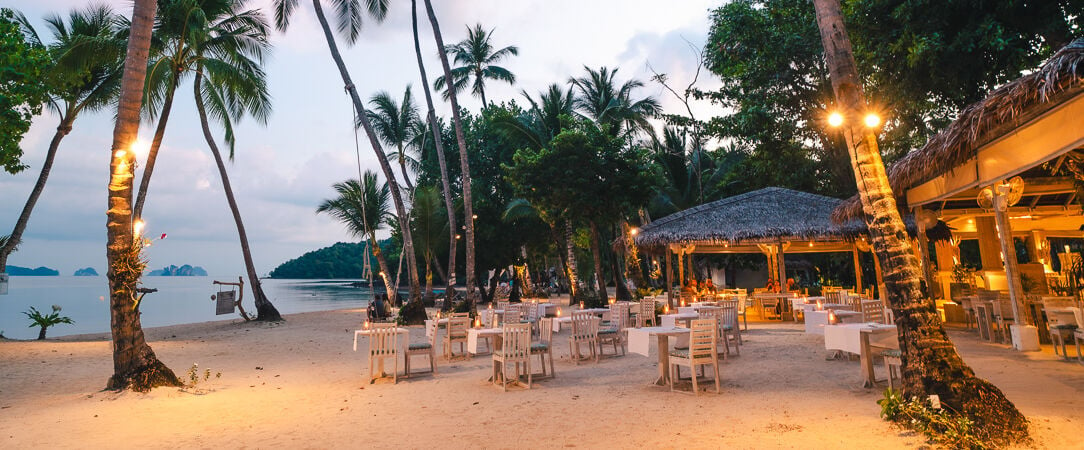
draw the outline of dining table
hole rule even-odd
[[[557,317],[552,321],[553,325],[553,332],[560,332],[562,328],[571,324],[571,315],[564,315]],[[573,312],[588,312],[600,317],[609,312],[609,308],[588,308],[586,309],[578,310],[573,310]]]
[[[669,370],[669,350],[670,346],[669,341],[670,337],[684,338],[688,341],[690,334],[690,328],[668,326],[628,328],[628,352],[650,357],[651,336],[656,338],[658,361],[658,376],[654,383],[656,385],[668,385],[670,377]]]
[[[479,341],[483,338],[487,337],[492,339],[493,345],[492,350],[500,347],[501,342],[503,338],[503,328],[498,327],[492,328],[469,328],[467,331],[467,352],[473,355],[483,354],[479,348]]]
[[[804,313],[805,321],[804,325],[806,334],[824,334],[825,327],[831,325],[830,321],[830,317],[835,316],[835,323],[855,323],[863,321],[863,313],[852,311],[842,308],[831,308],[833,309],[813,310],[806,310]]]
[[[395,327],[395,333],[399,335],[397,341],[399,354],[404,356],[409,344],[409,329],[404,327]],[[353,351],[357,351],[358,336],[368,336],[372,334],[372,329],[368,328],[363,328],[354,332],[353,347]],[[387,376],[384,367],[384,358],[379,358],[377,362],[378,366],[377,371],[378,375],[372,376],[370,382],[374,379]]]
[[[899,349],[899,344],[896,326],[872,323],[853,323],[824,326],[825,349],[852,353],[860,355],[860,368],[863,379],[863,387],[867,388],[874,387],[876,383],[873,364],[874,354],[874,349]]]

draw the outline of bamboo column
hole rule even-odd
[[[1008,207],[1007,196],[1011,187],[1007,184],[999,184],[992,187],[993,195],[994,216],[1005,270],[1009,293],[1011,299],[1014,318],[1014,323],[1018,326],[1025,324],[1023,313],[1023,296],[1017,263],[1017,258],[1007,211]]]
[[[855,285],[856,291],[861,292],[863,289],[862,276],[862,272],[860,262],[860,256],[856,245],[852,245],[853,262],[855,274]]]

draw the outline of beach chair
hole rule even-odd
[[[373,323],[369,336],[369,384],[373,383],[375,379],[373,375],[374,371],[374,364],[379,361],[389,358],[393,359],[393,374],[392,372],[393,383],[397,383],[399,347],[398,341],[399,335],[397,325],[393,323]]]
[[[406,376],[410,376],[411,372],[410,367],[411,356],[428,356],[431,367],[430,373],[436,374],[435,350],[439,325],[437,320],[430,320],[427,325],[427,342],[419,343],[413,343],[409,344],[405,355],[405,360],[404,367]]]
[[[624,303],[614,303],[610,305],[610,323],[605,327],[598,328],[598,337],[599,355],[604,355],[603,349],[605,344],[611,344],[614,349],[614,357],[620,350],[621,355],[625,355],[625,336],[629,315],[629,305]]]
[[[569,339],[570,351],[570,355],[578,365],[584,358],[581,352],[582,346],[586,344],[590,352],[590,356],[594,358],[596,363],[598,362],[598,354],[597,350],[598,336],[598,322],[594,315],[589,312],[575,311],[571,315],[571,331]]]
[[[456,356],[467,356],[466,348],[467,344],[467,331],[470,326],[470,321],[469,317],[458,317],[454,316],[449,319],[447,326],[447,332],[445,336],[444,349],[444,358],[451,359]],[[460,354],[456,355],[453,351],[452,345],[456,343],[460,343]]]
[[[531,344],[530,351],[531,355],[538,355],[540,359],[540,363],[542,371],[541,376],[547,376],[546,370],[546,360],[548,355],[549,360],[550,372],[548,376],[555,377],[553,350],[553,318],[543,318],[538,321],[539,341]]]
[[[670,380],[670,388],[673,392],[673,382],[680,374],[680,366],[690,367],[693,391],[696,396],[699,392],[695,367],[710,365],[714,368],[714,378],[716,393],[720,393],[719,367],[718,362],[716,321],[712,319],[692,320],[690,335],[690,345],[688,349],[682,350],[674,350],[670,355],[670,369],[672,373]]]
[[[503,327],[501,348],[495,349],[492,356],[493,366],[493,381],[495,385],[500,378],[502,388],[505,392],[510,381],[508,370],[510,364],[515,366],[515,375],[514,382],[519,383],[519,377],[521,373],[521,367],[527,378],[527,388],[531,389],[532,377],[530,366],[531,338],[530,324],[506,323]]]

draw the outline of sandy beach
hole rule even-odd
[[[657,373],[656,358],[634,354],[576,365],[568,359],[567,331],[556,336],[557,378],[534,382],[534,389],[512,388],[506,393],[488,383],[489,356],[450,362],[438,357],[438,375],[420,374],[392,384],[390,378],[368,385],[366,355],[351,351],[351,341],[363,315],[358,309],[289,315],[283,324],[258,324],[232,320],[147,329],[148,340],[160,358],[183,378],[193,363],[222,377],[198,384],[204,394],[163,387],[146,394],[102,391],[112,369],[109,335],[81,335],[43,341],[0,341],[0,444],[7,448],[477,448],[545,448],[568,447],[613,448],[912,448],[924,446],[922,438],[896,428],[878,418],[882,388],[862,389],[858,361],[827,360],[822,337],[803,333],[800,324],[751,322],[741,354],[721,364],[723,393],[694,396],[651,385]],[[1031,421],[1035,445],[1040,448],[1081,448],[1079,435],[1084,418],[1084,366],[1055,357],[1048,346],[1040,353],[1019,353],[981,341],[971,333],[959,329],[951,334],[965,360],[981,375],[1000,387]],[[423,327],[411,327],[412,341],[424,341]],[[418,358],[416,368],[428,366]]]

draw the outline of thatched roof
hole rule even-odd
[[[932,138],[921,148],[909,153],[888,168],[889,180],[901,209],[906,207],[904,197],[905,191],[946,173],[975,157],[979,148],[1011,132],[1018,127],[1084,91],[1084,39],[1078,39],[1057,52],[1035,72],[1004,85],[990,93],[986,98],[963,109],[958,118],[944,130]],[[838,224],[861,218],[862,210],[858,195],[846,200],[832,213],[832,219]]]
[[[852,240],[866,231],[864,225],[856,220],[841,226],[830,221],[830,213],[842,203],[839,199],[777,187],[773,187],[750,192],[694,207],[662,218],[642,227],[635,240],[638,246],[656,250],[673,243],[729,244],[767,242],[776,242],[783,240],[840,241]]]

